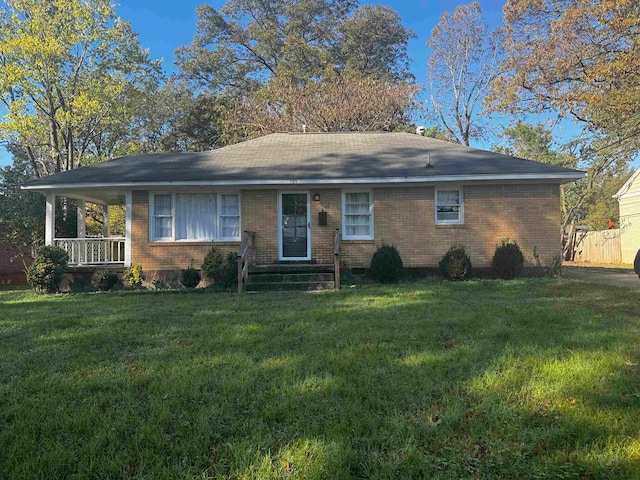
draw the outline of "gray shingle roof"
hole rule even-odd
[[[211,151],[198,153],[174,153],[130,155],[36,180],[28,183],[27,188],[54,186],[127,185],[135,184],[211,182],[250,183],[289,181],[296,183],[330,181],[362,181],[366,179],[391,179],[413,181],[420,179],[446,180],[450,177],[473,177],[479,179],[508,175],[526,178],[554,178],[564,182],[582,178],[582,173],[574,170],[481,150],[407,133],[331,133],[327,134],[274,134]],[[426,167],[429,158],[433,168]]]

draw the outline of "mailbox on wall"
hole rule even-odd
[[[320,226],[326,226],[327,224],[327,212],[325,211],[321,211],[320,213],[319,211],[318,224]]]

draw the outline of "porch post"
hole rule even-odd
[[[125,194],[125,207],[126,211],[125,226],[125,256],[124,267],[131,267],[132,259],[132,253],[131,249],[132,243],[132,192],[128,190]]]
[[[86,204],[84,200],[77,200],[77,238],[86,238]]]
[[[110,235],[109,211],[109,205],[104,204],[103,209],[103,237],[108,238]]]
[[[53,192],[46,193],[45,226],[45,245],[50,246],[54,246],[55,228],[55,211],[56,197]]]

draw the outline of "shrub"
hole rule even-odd
[[[377,249],[372,258],[370,268],[370,272],[378,282],[385,283],[392,283],[398,281],[403,269],[403,263],[400,254],[395,246],[383,245]]]
[[[469,277],[472,266],[469,256],[466,254],[465,247],[457,244],[450,247],[439,263],[440,270],[444,278],[455,281],[465,280]]]
[[[207,252],[202,264],[201,269],[204,276],[215,281],[220,279],[225,272],[226,266],[225,258],[221,250],[214,246]]]
[[[135,289],[138,289],[142,287],[142,284],[146,277],[142,269],[141,265],[136,265],[126,270],[123,275],[123,279],[128,282],[131,287]]]
[[[181,269],[178,279],[179,281],[185,288],[194,288],[200,283],[201,279],[201,274],[195,269],[193,268]]]
[[[226,260],[225,269],[219,281],[221,285],[227,288],[237,285],[238,279],[238,268],[237,264],[238,260],[238,256],[236,252],[230,252],[227,256]]]
[[[521,250],[516,241],[511,241],[508,239],[502,239],[500,243],[497,246],[491,263],[494,275],[499,278],[509,280],[518,277],[524,265],[524,257]]]
[[[37,250],[32,264],[27,270],[27,280],[31,287],[38,292],[53,293],[57,292],[61,283],[67,268],[67,264],[68,256],[66,251],[58,247],[48,246],[43,246]]]
[[[91,284],[97,289],[101,291],[107,291],[111,289],[116,285],[118,281],[118,277],[116,273],[109,270],[104,269],[100,270],[96,270],[92,276],[91,280]]]
[[[562,255],[555,255],[553,258],[551,263],[547,272],[547,276],[551,278],[556,278],[560,277],[561,273],[562,263]]]
[[[237,264],[238,258],[237,253],[231,252],[225,257],[223,253],[216,247],[212,247],[205,257],[202,266],[202,271],[205,276],[210,279],[216,284],[228,288],[234,286],[237,282]]]

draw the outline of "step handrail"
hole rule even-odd
[[[334,273],[335,289],[340,291],[340,248],[341,236],[340,229],[336,229],[334,236]]]
[[[255,255],[255,242],[256,232],[252,231],[244,231],[242,235],[242,240],[238,255],[238,293],[244,293],[246,283],[248,279],[248,272],[250,264],[254,259]]]

